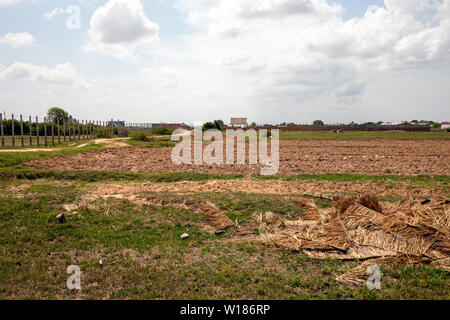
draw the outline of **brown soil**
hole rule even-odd
[[[90,191],[90,195],[94,197],[100,196],[122,198],[129,198],[143,192],[155,192],[160,193],[169,192],[182,193],[213,192],[230,193],[228,192],[245,193],[291,195],[307,195],[317,197],[332,198],[333,195],[365,193],[374,193],[381,197],[388,197],[395,195],[401,198],[411,194],[417,197],[435,198],[447,195],[448,189],[441,186],[437,186],[433,188],[412,188],[408,183],[372,182],[342,182],[320,181],[309,182],[301,181],[290,181],[268,180],[263,181],[254,179],[244,179],[240,180],[213,180],[205,182],[192,182],[188,181],[172,183],[116,183],[98,184],[97,188]]]
[[[373,141],[280,141],[280,164],[279,175],[334,173],[380,174],[415,175],[433,174],[438,175],[450,175],[450,141],[409,141],[375,140]],[[193,172],[227,174],[260,174],[260,165],[176,165],[171,162],[171,148],[129,148],[113,148],[58,158],[36,160],[28,163],[29,166],[58,170],[83,170],[127,172],[146,172],[150,173],[171,172]]]

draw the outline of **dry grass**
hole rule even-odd
[[[282,247],[297,251],[302,250],[312,258],[321,259],[331,258],[345,260],[355,259],[360,260],[394,258],[402,258],[406,257],[411,261],[437,265],[444,269],[449,270],[450,266],[450,246],[449,201],[444,199],[436,200],[415,200],[408,197],[399,203],[384,210],[375,195],[362,195],[358,197],[346,197],[336,198],[331,209],[320,209],[309,199],[303,199],[297,200],[304,205],[306,211],[301,220],[291,221],[285,221],[274,226],[269,230],[264,226],[265,235],[260,240]],[[353,274],[359,274],[365,265],[350,272],[348,279],[343,275],[339,280],[350,283],[355,282]]]

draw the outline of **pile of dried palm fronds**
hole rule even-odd
[[[319,259],[333,258],[346,260],[357,259],[362,260],[392,257],[406,257],[415,261],[437,264],[450,272],[450,223],[449,200],[414,200],[409,197],[396,204],[387,204],[382,207],[377,198],[372,195],[362,195],[358,197],[338,197],[333,199],[333,207],[326,209],[319,209],[311,199],[301,199],[297,200],[307,209],[301,219],[294,221],[283,221],[266,228],[266,232],[262,236],[264,241],[293,250],[302,250],[311,257]]]

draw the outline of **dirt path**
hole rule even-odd
[[[75,148],[81,148],[91,144],[104,144],[106,148],[108,148],[129,147],[129,145],[122,141],[128,139],[126,138],[117,138],[113,139],[100,139],[92,140],[88,142],[75,146]],[[26,149],[6,149],[0,150],[0,153],[6,153],[13,152],[11,153],[32,152],[52,152],[61,150],[63,148],[28,148]],[[70,145],[67,146],[71,147],[69,146],[74,146],[74,144]]]
[[[93,197],[110,197],[134,200],[140,196],[143,192],[153,192],[162,193],[166,192],[185,193],[209,192],[226,193],[243,193],[266,194],[289,195],[306,195],[316,197],[331,198],[335,195],[367,193],[373,193],[380,197],[384,197],[389,198],[398,197],[402,198],[408,195],[413,195],[417,197],[436,198],[445,197],[449,190],[441,187],[429,188],[423,188],[419,187],[413,188],[408,183],[374,182],[343,182],[321,181],[303,182],[305,181],[291,181],[269,180],[265,181],[253,179],[242,179],[240,180],[213,180],[205,182],[197,182],[187,181],[172,183],[102,183],[91,189],[89,195]]]

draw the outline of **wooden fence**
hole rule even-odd
[[[123,126],[113,124],[113,120],[109,121],[80,120],[72,119],[58,123],[55,121],[49,121],[47,117],[41,118],[37,117],[33,118],[30,115],[27,120],[21,115],[16,119],[13,113],[10,119],[5,119],[4,115],[0,113],[0,124],[1,148],[8,148],[36,146],[36,147],[45,146],[52,146],[66,142],[77,141],[92,139],[96,137],[107,137],[115,135],[123,135],[125,130]]]

